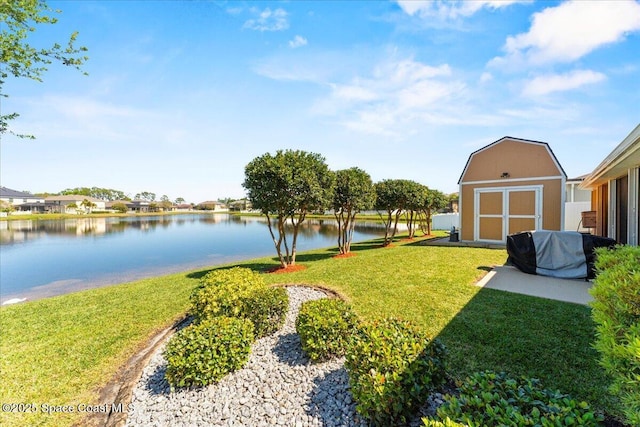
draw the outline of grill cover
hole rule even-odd
[[[507,251],[509,255],[509,261],[519,269],[525,273],[570,279],[591,278],[595,277],[594,266],[594,249],[600,247],[611,247],[617,244],[615,240],[608,238],[568,231],[553,231],[540,230],[536,231],[518,233],[507,236]]]

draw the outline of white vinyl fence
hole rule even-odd
[[[451,213],[447,214],[437,214],[432,216],[432,230],[451,230],[452,226],[459,230],[460,225],[459,214],[457,213]]]

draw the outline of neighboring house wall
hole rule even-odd
[[[509,137],[505,137],[471,154],[459,181],[460,189],[460,240],[470,241],[504,242],[507,235],[522,231],[541,229],[554,230],[563,230],[565,187],[566,175],[547,143]]]
[[[640,123],[603,161],[594,171],[585,178],[582,184],[582,188],[592,190],[591,207],[596,213],[596,223],[595,234],[616,239],[619,243],[636,245],[640,243],[639,233],[640,217]]]
[[[102,200],[87,196],[79,195],[64,195],[62,196],[50,196],[45,199],[47,203],[55,204],[59,206],[59,212],[64,213],[70,213],[87,212],[97,210],[106,210],[106,202]],[[92,202],[95,206],[89,208],[82,205],[85,200]],[[71,208],[68,206],[75,204],[76,208]]]

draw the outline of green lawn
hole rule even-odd
[[[539,377],[547,387],[558,388],[605,410],[612,407],[606,391],[607,381],[597,363],[597,354],[591,347],[594,331],[588,307],[478,288],[470,285],[494,265],[505,263],[505,250],[422,246],[415,242],[395,243],[393,247],[379,248],[379,241],[353,245],[355,257],[335,260],[336,249],[319,250],[300,254],[297,262],[308,267],[304,271],[285,274],[264,274],[268,283],[313,284],[333,289],[349,300],[361,317],[396,316],[413,321],[434,337],[439,337],[450,350],[451,373],[458,378],[477,370],[503,370],[515,375],[525,375]],[[6,307],[0,308],[0,400],[4,403],[26,403],[68,405],[96,402],[98,390],[141,345],[146,339],[183,315],[188,306],[188,295],[205,271],[177,274]],[[67,425],[78,420],[78,414],[49,415],[0,413],[0,425]],[[263,258],[239,264],[262,271],[277,265],[274,258]]]

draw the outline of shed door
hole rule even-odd
[[[542,229],[542,217],[541,213],[542,203],[542,186],[528,186],[526,187],[491,188],[475,190],[475,221],[474,239],[479,241],[498,242],[506,242],[506,235],[524,231]]]

